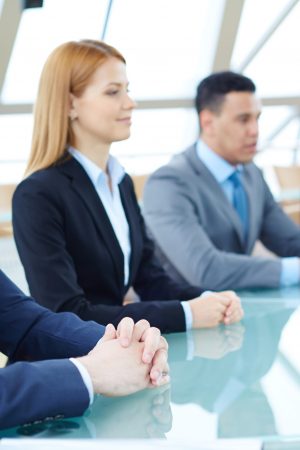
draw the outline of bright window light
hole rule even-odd
[[[29,154],[30,148],[33,120],[32,114],[21,114],[17,115],[0,115],[0,184],[7,183],[15,183],[21,180],[23,176],[27,159]]]
[[[87,38],[100,39],[106,15],[108,0],[45,0],[42,8],[27,9],[23,12],[14,48],[8,69],[2,94],[2,103],[27,103],[34,102],[41,70],[47,57],[54,48],[67,41]]]
[[[280,26],[246,69],[246,74],[255,80],[262,95],[266,97],[295,96],[300,94],[300,82],[299,78],[300,70],[300,50],[299,52],[300,32],[299,24],[300,22],[300,1],[298,3]]]
[[[224,6],[224,0],[189,0],[184,2],[171,0],[153,0],[149,1],[133,0],[114,0],[106,38],[107,42],[117,47],[124,55],[127,61],[131,92],[137,99],[194,97],[195,88],[199,80],[210,72]]]
[[[127,140],[113,144],[112,151],[124,165],[126,170],[130,173],[139,174],[149,173],[168,161],[173,154],[181,151],[196,140],[198,133],[198,123],[196,113],[191,109],[168,109],[138,110],[134,112],[131,137]]]
[[[261,39],[269,28],[274,22],[290,1],[291,0],[276,0],[272,1],[272,6],[268,1],[254,0],[246,0],[244,5],[235,45],[232,60],[232,67],[237,70],[251,51]]]

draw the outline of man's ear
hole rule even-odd
[[[208,134],[206,135],[211,135],[213,131],[214,120],[215,118],[215,114],[211,111],[207,109],[203,109],[199,114],[200,127],[203,133]]]
[[[69,117],[71,120],[72,121],[76,119],[77,118],[77,114],[75,106],[75,98],[74,94],[70,93],[69,96]]]

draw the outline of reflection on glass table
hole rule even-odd
[[[38,422],[0,432],[0,438],[6,437],[10,437],[65,438],[75,438],[132,439],[158,439],[165,438],[165,433],[172,427],[172,415],[170,405],[170,386],[166,386],[156,389],[149,389],[127,397],[115,398],[107,398],[96,395],[93,405],[82,418],[51,420]]]
[[[171,373],[171,384],[168,388],[148,390],[135,395],[117,399],[97,397],[93,405],[82,418],[35,424],[2,431],[0,437],[30,437],[91,438],[150,439],[157,438],[200,442],[211,441],[217,438],[261,438],[269,444],[280,440],[300,438],[300,358],[299,354],[300,312],[300,289],[240,292],[246,314],[242,323],[231,326],[167,335]]]
[[[191,360],[185,362],[179,355],[178,351],[181,339],[180,335],[173,335],[169,337],[172,378],[172,389],[171,394],[173,418],[174,418],[172,431],[178,436],[188,428],[190,433],[198,432],[202,439],[250,437],[263,436],[268,438],[277,436],[281,434],[272,410],[272,398],[269,400],[267,389],[269,385],[267,376],[273,372],[279,363],[278,345],[280,341],[281,334],[295,310],[293,307],[283,305],[273,301],[266,306],[259,303],[244,305],[250,317],[243,321],[243,328],[239,325],[233,335],[233,330],[237,325],[210,330],[210,337],[207,343],[207,352],[197,355],[197,350],[201,341],[205,340],[205,334],[209,330],[202,330],[191,333],[192,343],[188,344],[185,352],[189,353],[188,345],[194,346],[195,354]],[[287,376],[270,378],[273,389],[284,389],[284,383],[289,381]],[[300,414],[300,384],[298,390],[298,409]],[[293,434],[300,434],[300,424],[297,429],[291,430]],[[180,425],[176,425],[176,416],[180,416]],[[260,306],[264,306],[267,312],[260,311]],[[219,339],[223,331],[223,342]],[[186,428],[182,425],[186,421]],[[181,352],[185,351],[182,345]]]

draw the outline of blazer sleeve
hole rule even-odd
[[[58,360],[32,362],[18,362],[0,370],[0,428],[2,429],[38,420],[48,419],[47,421],[57,418],[76,416],[80,416],[89,405],[89,394],[76,367],[69,360],[64,359]]]
[[[25,296],[0,270],[0,327],[1,331],[0,340],[0,351],[9,356],[11,360],[21,359],[34,360],[63,358],[81,356],[87,353],[93,348],[104,333],[104,327],[93,322],[84,322],[75,315],[71,313],[54,313],[34,302],[32,298]]]
[[[145,186],[144,195],[144,210],[147,224],[159,247],[170,263],[187,282],[205,289],[221,290],[226,289],[239,289],[255,287],[278,287],[280,281],[281,267],[281,260],[272,258],[258,257],[226,251],[216,247],[205,231],[198,213],[198,202],[200,201],[190,189],[188,176],[183,175],[180,171],[170,167],[165,167],[160,169],[152,175]],[[275,221],[272,226],[281,232]],[[266,240],[267,227],[264,226],[264,235]],[[274,228],[273,233],[274,239],[276,233]]]
[[[177,331],[185,331],[185,320],[183,310],[178,300],[152,302],[148,304],[144,302],[125,306],[111,305],[109,299],[99,298],[99,304],[93,304],[88,301],[82,288],[79,283],[73,260],[66,246],[64,226],[63,208],[55,197],[36,179],[26,179],[18,186],[13,197],[13,221],[14,235],[19,255],[24,267],[31,294],[44,306],[55,311],[72,311],[84,320],[93,320],[102,324],[113,323],[116,327],[121,319],[127,316],[132,317],[135,322],[141,319],[147,319],[151,325],[159,328],[162,332]]]

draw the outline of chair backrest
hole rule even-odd
[[[13,194],[16,188],[16,184],[0,184],[0,236],[8,236],[12,234],[11,216],[12,208],[12,200]]]
[[[285,167],[281,166],[274,166],[274,170],[278,180],[281,190],[294,189],[300,189],[300,166],[289,166]]]
[[[277,177],[278,181],[281,191],[279,198],[279,202],[287,215],[298,224],[300,225],[300,166],[289,166],[285,167],[279,166],[274,166],[274,170]]]
[[[131,175],[132,180],[134,185],[135,192],[138,200],[140,202],[142,201],[144,188],[146,182],[150,174],[144,174],[142,175]]]
[[[10,212],[12,208],[12,200],[13,194],[16,188],[16,184],[0,184],[0,212]]]

